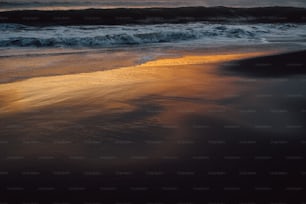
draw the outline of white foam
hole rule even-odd
[[[284,24],[231,24],[233,25],[223,24],[193,23],[187,24],[170,24],[148,25],[107,26],[65,26],[43,27],[35,27],[12,24],[0,24],[0,47],[78,47],[98,48],[111,47],[120,47],[133,45],[156,44],[171,43],[173,46],[184,43],[197,43],[203,44],[230,43],[235,44],[246,43],[264,43],[288,40],[299,40],[304,41],[305,35],[306,25]]]

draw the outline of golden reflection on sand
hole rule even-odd
[[[148,67],[157,66],[168,66],[189,65],[199,64],[214,63],[220,63],[228,61],[236,60],[244,58],[252,57],[262,55],[265,53],[254,52],[253,53],[249,53],[229,54],[216,55],[198,56],[184,56],[179,58],[173,59],[161,59],[148,62],[140,66]]]
[[[120,156],[131,155],[151,155],[157,158],[166,155],[170,155],[180,150],[181,146],[164,143],[149,146],[139,145],[116,145],[117,140],[132,140],[142,141],[144,144],[154,136],[153,140],[176,141],[190,139],[190,124],[185,124],[185,120],[188,116],[200,114],[209,117],[218,117],[216,112],[208,112],[231,108],[219,102],[242,92],[244,88],[236,84],[237,77],[220,75],[217,68],[219,63],[262,55],[267,53],[247,53],[245,54],[236,54],[201,56],[186,56],[170,59],[159,59],[136,66],[132,66],[104,71],[67,75],[31,78],[26,80],[4,84],[0,84],[0,112],[1,124],[4,128],[0,132],[3,136],[17,140],[28,140],[49,141],[46,146],[42,145],[38,148],[31,148],[23,146],[14,150],[15,153],[19,152],[23,155],[28,154],[46,154],[46,148],[64,155],[70,155],[83,153],[91,156],[115,154]],[[95,148],[78,143],[87,139],[105,142],[112,141],[113,145],[106,144]],[[57,145],[49,145],[55,140],[77,140],[78,144],[65,145],[62,149]],[[116,161],[113,165],[133,162],[133,160],[123,160]],[[232,116],[225,114],[231,121],[235,120]],[[200,126],[206,124],[196,123],[191,125]],[[203,134],[210,134],[203,130]],[[16,126],[21,128],[10,128]]]
[[[159,94],[178,95],[185,97],[193,97],[200,94],[208,95],[212,98],[223,97],[225,93],[231,94],[236,91],[224,81],[223,83],[217,83],[220,77],[210,73],[214,67],[211,63],[217,63],[251,57],[258,56],[266,53],[248,53],[244,54],[234,54],[203,56],[184,56],[179,58],[169,59],[161,59],[152,61],[136,66],[125,67],[112,70],[68,75],[32,78],[27,80],[0,85],[0,95],[1,93],[0,110],[0,114],[16,113],[22,111],[31,111],[37,108],[41,108],[63,104],[72,106],[75,105],[85,104],[89,107],[91,105],[99,105],[99,110],[106,111],[116,106],[120,103],[149,95]],[[190,65],[199,65],[197,66],[188,66]]]

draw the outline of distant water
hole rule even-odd
[[[51,1],[43,0],[32,0],[28,1],[24,0],[0,0],[0,10],[13,10],[17,9],[21,10],[26,9],[67,9],[94,8],[107,8],[130,7],[170,7],[193,6],[216,6],[239,7],[250,7],[273,6],[285,6],[302,7],[306,7],[306,0],[290,0],[292,1],[284,0],[222,0],[188,0],[190,1],[182,0],[84,0],[86,1],[78,0],[49,0]]]

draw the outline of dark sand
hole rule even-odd
[[[301,74],[297,76],[288,76],[286,80],[274,80],[258,77],[246,78],[235,72],[239,76],[228,76],[219,68],[220,62],[227,63],[242,57],[216,56],[212,58],[184,58],[155,61],[142,67],[133,67],[93,73],[34,78],[23,81],[0,85],[1,102],[0,129],[1,141],[0,201],[38,202],[47,203],[55,202],[92,203],[98,202],[111,203],[176,203],[180,202],[195,203],[234,203],[249,202],[254,203],[276,202],[299,203],[305,200],[305,177],[306,165],[304,161],[306,154],[305,124],[306,102],[305,76]],[[246,69],[255,67],[255,63],[272,63],[269,68],[277,72],[279,63],[288,59],[288,63],[305,63],[304,52],[292,54],[252,59],[239,62],[247,64]],[[199,64],[189,64],[197,60]],[[256,74],[257,70],[248,72]]]
[[[300,75],[306,73],[306,51],[298,51],[300,52],[295,52],[263,57],[258,57],[250,59],[242,60],[233,62],[229,64],[226,64],[223,66],[225,71],[235,71],[231,74],[243,74],[248,76],[259,77],[285,77],[293,75]]]

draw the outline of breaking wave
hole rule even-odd
[[[283,37],[289,36],[293,38],[293,34],[299,37],[303,37],[303,32],[306,27],[305,25],[285,24],[258,24],[232,25],[218,24],[196,23],[191,23],[187,24],[171,24],[149,25],[113,26],[64,26],[42,27],[37,27],[14,24],[0,24],[0,31],[2,34],[0,37],[0,47],[109,47],[150,44],[159,43],[182,43],[196,40],[203,43],[215,43],[219,41],[237,42],[248,41],[262,42],[270,37],[276,36]]]

